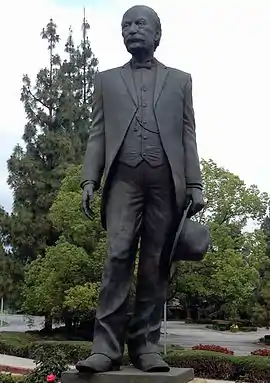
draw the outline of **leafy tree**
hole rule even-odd
[[[203,311],[209,311],[210,306],[212,314],[235,317],[248,300],[252,299],[255,290],[258,286],[259,280],[259,273],[265,262],[265,239],[262,230],[256,230],[250,233],[245,231],[245,225],[249,218],[261,220],[268,203],[268,196],[254,187],[247,188],[239,178],[224,169],[219,169],[212,161],[208,162],[203,161],[203,172],[209,209],[199,216],[200,221],[210,224],[213,241],[213,245],[203,262],[196,264],[186,262],[181,264],[169,294],[171,298],[175,296],[181,299],[188,311],[192,307],[196,306]],[[81,191],[79,187],[81,166],[71,166],[68,170],[57,197],[50,211],[50,217],[55,228],[62,232],[68,242],[85,249],[95,264],[89,280],[94,281],[100,281],[106,250],[106,236],[100,225],[99,213],[100,195],[97,194],[94,202],[95,220],[91,221],[85,219],[81,212]],[[242,197],[242,205],[234,201]],[[77,305],[84,304],[79,299]]]
[[[89,25],[84,17],[82,39],[79,46],[75,49],[71,30],[66,44],[65,53],[67,57],[63,61],[57,51],[57,45],[60,39],[56,25],[52,19],[41,32],[41,38],[47,42],[49,55],[48,66],[40,70],[36,78],[34,87],[28,75],[24,75],[21,98],[25,108],[27,120],[23,136],[24,146],[17,144],[8,162],[9,177],[8,182],[13,191],[14,199],[13,211],[11,215],[1,214],[1,223],[7,246],[11,245],[16,257],[23,262],[37,258],[37,254],[44,254],[46,246],[54,245],[59,237],[59,233],[52,225],[48,217],[49,210],[58,192],[67,167],[71,164],[80,163],[85,149],[91,117],[91,112],[93,77],[96,71],[97,61],[93,55],[87,35]]]
[[[81,206],[82,191],[80,187],[81,165],[71,165],[66,172],[66,176],[63,181],[58,194],[50,210],[50,218],[53,225],[65,238],[67,242],[76,246],[83,248],[87,253],[95,266],[92,270],[88,280],[100,281],[102,276],[103,266],[107,251],[107,245],[106,234],[101,226],[100,219],[100,192],[96,193],[92,207],[95,217],[93,221],[86,219],[82,213]]]
[[[91,281],[92,270],[95,269],[95,264],[93,259],[81,248],[66,242],[64,238],[60,238],[56,245],[47,248],[44,258],[40,256],[35,260],[26,268],[25,277],[25,284],[23,290],[23,309],[26,314],[33,315],[45,315],[47,319],[47,326],[50,327],[52,320],[64,320],[67,326],[69,326],[73,311],[78,307],[90,309],[95,303],[97,299],[98,285],[95,280]],[[87,302],[82,302],[85,297],[85,293],[90,293]],[[80,293],[83,293],[80,300]]]
[[[57,231],[61,232],[68,242],[84,248],[88,253],[92,253],[98,244],[99,240],[106,237],[100,223],[100,217],[99,213],[100,209],[100,194],[96,193],[93,206],[92,205],[95,215],[95,219],[91,221],[85,218],[81,210],[81,203],[82,191],[80,187],[81,165],[71,165],[66,172],[66,176],[63,181],[58,194],[50,210],[50,219],[54,227]]]
[[[101,227],[99,216],[100,197],[97,192],[93,208],[95,212],[95,219],[91,221],[85,218],[81,211],[81,194],[80,183],[81,165],[71,165],[67,170],[58,194],[50,210],[49,217],[54,228],[62,234],[61,240],[54,246],[47,247],[45,257],[39,257],[28,266],[25,278],[24,297],[24,303],[23,308],[25,312],[32,315],[38,313],[47,317],[47,329],[51,326],[53,320],[59,320],[64,319],[67,327],[71,328],[71,323],[75,324],[92,316],[96,305],[107,245],[105,233]]]
[[[5,251],[2,245],[0,248],[0,292],[1,308],[6,308],[14,306],[14,301],[18,300],[18,293],[20,289],[22,282],[23,272],[22,274],[22,269],[16,260],[12,258],[11,254],[5,252]]]
[[[218,167],[211,159],[210,161],[202,161],[202,170],[205,188],[206,208],[197,216],[198,220],[209,225],[213,244],[204,261],[197,263],[183,262],[179,267],[179,279],[177,283],[177,293],[186,307],[188,316],[191,316],[191,309],[197,306],[199,310],[209,314],[209,308],[212,315],[217,316],[224,315],[235,319],[248,301],[252,300],[255,292],[259,285],[260,272],[266,262],[265,253],[266,244],[264,233],[260,230],[256,230],[250,233],[246,231],[246,225],[250,219],[262,222],[266,212],[269,200],[267,193],[260,193],[257,187],[253,185],[249,187],[237,176],[223,168]]]
[[[204,222],[214,222],[219,225],[226,224],[231,225],[231,230],[239,228],[241,231],[250,219],[260,223],[263,221],[268,207],[269,197],[267,193],[261,193],[256,185],[246,186],[244,182],[236,175],[219,166],[212,160],[207,161],[201,160],[205,198],[207,202],[205,208],[199,216],[200,220]]]
[[[78,285],[69,289],[66,294],[64,302],[64,306],[67,310],[73,314],[73,318],[76,322],[80,322],[83,319],[87,320],[94,314],[97,305],[99,289],[100,285],[97,281],[92,283],[86,283],[83,285]]]
[[[266,253],[269,258],[270,258],[270,217],[268,216],[266,216],[261,226],[262,229],[266,238],[267,246]]]

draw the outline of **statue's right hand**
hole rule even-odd
[[[85,216],[91,220],[95,219],[94,218],[94,213],[90,206],[94,199],[94,184],[89,182],[89,183],[86,184],[83,189],[82,202],[82,209]]]

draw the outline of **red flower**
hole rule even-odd
[[[234,353],[233,351],[225,347],[223,347],[216,345],[206,345],[200,344],[196,346],[193,346],[192,349],[195,350],[199,350],[212,351],[226,354],[231,355],[235,354]]]
[[[256,350],[252,352],[251,351],[251,355],[264,356],[268,356],[269,358],[270,354],[270,349],[258,349]]]
[[[56,377],[52,372],[51,374],[47,376],[47,381],[48,383],[52,383],[56,382]]]

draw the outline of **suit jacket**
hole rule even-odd
[[[94,181],[96,190],[100,187],[102,176],[104,177],[104,183],[101,213],[102,224],[105,228],[105,214],[106,198],[112,174],[111,169],[133,117],[137,110],[137,98],[130,63],[124,64],[124,66],[112,69],[96,74],[92,112],[92,123],[83,166],[82,177],[82,185],[87,181]],[[156,82],[154,92],[154,110],[162,143],[170,165],[174,182],[176,201],[178,206],[182,208],[186,194],[186,186],[192,185],[201,186],[202,182],[196,139],[192,92],[192,82],[191,75],[182,71],[168,67],[157,61]]]

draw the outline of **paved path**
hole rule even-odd
[[[39,330],[41,329],[43,325],[44,319],[43,317],[34,317],[33,320],[32,326],[29,326],[29,322],[27,318],[25,316],[21,315],[7,315],[0,315],[0,319],[2,319],[9,324],[7,325],[9,326],[0,327],[0,331],[5,331],[24,332],[30,330]]]
[[[13,366],[17,368],[30,369],[34,369],[36,365],[34,361],[30,359],[23,358],[12,356],[0,354],[0,365]]]
[[[207,329],[205,325],[190,324],[186,324],[183,322],[167,322],[167,344],[174,344],[189,348],[198,344],[215,344],[221,346],[227,347],[234,351],[236,355],[246,355],[259,348],[265,348],[265,346],[259,343],[259,338],[263,337],[265,334],[270,333],[270,331],[263,328],[258,330],[257,332],[241,333],[234,333],[218,331]],[[164,343],[164,336],[162,336],[161,343]]]
[[[200,343],[205,344],[215,344],[232,349],[236,355],[246,355],[251,353],[249,352],[265,346],[258,343],[259,338],[270,332],[265,329],[260,329],[256,332],[246,333],[235,333],[215,331],[207,329],[205,325],[191,324],[185,324],[187,323],[177,321],[173,322],[169,321],[167,324],[167,344],[174,344],[189,348]],[[29,329],[27,319],[21,315],[6,315],[2,318],[9,323],[9,326],[0,328],[0,331],[16,331],[23,332],[30,329],[35,330],[41,329],[43,324],[43,317],[36,317],[33,322],[33,326]],[[164,336],[162,336],[161,343],[164,343]]]

